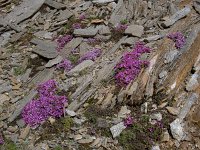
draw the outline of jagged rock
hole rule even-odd
[[[56,9],[59,9],[66,8],[66,5],[63,4],[55,1],[53,0],[45,0],[45,4]]]
[[[72,76],[70,75],[77,74],[82,71],[86,69],[87,68],[91,67],[94,63],[92,60],[86,60],[82,62],[76,66],[68,72],[67,71],[67,75]]]
[[[128,108],[127,110],[127,106],[122,106],[118,114],[118,117],[121,118],[126,118],[128,114],[132,113],[131,112]]]
[[[51,67],[59,63],[63,60],[63,56],[62,58],[59,54],[57,57],[51,60],[49,60],[49,62],[44,66],[47,68]]]
[[[66,9],[62,11],[61,9],[60,13],[57,17],[57,21],[63,21],[68,19],[73,16],[73,14],[70,10]]]
[[[166,54],[164,58],[165,58],[164,63],[168,63],[173,61],[174,59],[178,54],[179,53],[178,50],[173,50],[167,53]]]
[[[118,124],[111,127],[110,130],[113,136],[113,138],[114,138],[120,135],[123,130],[126,129],[126,125],[125,127],[124,122],[122,122],[118,123]]]
[[[99,28],[99,34],[104,35],[110,35],[111,33],[110,28],[108,26],[102,25],[96,28]]]
[[[58,52],[56,50],[57,44],[54,42],[50,41],[46,41],[35,38],[31,40],[31,43],[36,44],[36,47],[33,48],[33,52],[37,53],[37,54],[49,59],[54,58],[58,55]]]
[[[122,43],[124,45],[126,45],[131,46],[135,44],[135,42],[139,39],[136,37],[128,37],[130,38],[126,38]]]
[[[73,34],[76,36],[89,37],[93,37],[97,34],[98,30],[98,28],[88,27],[90,28],[82,29],[75,29]]]
[[[161,24],[163,27],[168,27],[174,24],[175,22],[189,14],[191,10],[190,7],[186,6],[186,7],[178,11],[173,15],[166,20]]]
[[[67,109],[65,110],[68,115],[72,117],[76,116],[76,113],[73,111]]]
[[[92,3],[99,4],[104,4],[115,1],[113,0],[93,0]]]
[[[200,15],[200,0],[194,0],[193,3],[195,9]]]
[[[0,94],[0,105],[4,105],[3,104],[5,101],[9,101],[10,99],[10,97],[4,94]]]
[[[185,135],[184,130],[181,123],[181,120],[177,118],[177,119],[173,121],[170,125],[171,132],[173,137],[179,141],[183,140],[183,139]]]
[[[178,108],[170,107],[166,107],[166,108],[170,114],[174,115],[178,115],[180,111]]]
[[[153,114],[149,117],[154,120],[161,121],[162,119],[162,114],[160,113],[155,113],[157,114]]]
[[[125,31],[125,34],[134,36],[139,37],[141,37],[143,35],[144,31],[144,27],[140,25],[135,25],[133,24],[129,26],[128,27]]]
[[[48,40],[52,40],[53,38],[53,32],[43,31],[39,31],[33,34],[35,35],[35,36],[39,38],[47,39]]]

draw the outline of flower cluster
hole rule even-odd
[[[134,47],[133,51],[125,53],[122,58],[120,62],[115,66],[115,77],[117,84],[121,86],[125,86],[127,85],[133,80],[137,77],[141,70],[142,66],[148,66],[149,62],[144,60],[140,60],[140,56],[144,53],[148,53],[150,52],[150,48],[145,46],[144,43],[140,42],[137,42]]]
[[[61,96],[57,95],[56,94],[57,83],[53,80],[49,80],[44,83],[40,84],[37,89],[38,93],[38,97],[37,99],[33,99],[28,103],[27,103],[22,112],[22,115],[24,122],[32,126],[35,126],[46,120],[50,117],[60,117],[63,115],[65,104],[67,103],[67,99],[65,96]]]
[[[59,51],[64,48],[64,47],[67,43],[73,39],[73,36],[71,35],[65,35],[63,36],[58,38],[57,41],[57,46],[58,44],[57,49],[57,51]]]
[[[78,60],[79,63],[83,62],[85,60],[90,60],[94,61],[95,59],[101,55],[101,49],[97,48],[94,48],[94,49],[88,52],[84,55]]]
[[[127,127],[132,125],[133,123],[133,118],[131,116],[127,116],[129,117],[125,118],[124,123],[125,126]]]
[[[81,29],[81,24],[79,23],[74,23],[72,26],[73,29]]]
[[[119,32],[123,32],[127,29],[128,25],[126,24],[119,23],[115,26],[115,30]]]
[[[182,48],[185,44],[186,41],[184,35],[180,32],[177,32],[169,34],[168,33],[167,37],[173,40],[175,43],[176,48],[178,49]]]
[[[4,142],[4,141],[2,136],[0,134],[0,145],[5,143]]]
[[[84,20],[86,17],[84,13],[82,13],[79,17],[80,20]]]
[[[73,67],[72,63],[70,63],[72,62],[66,59],[63,60],[63,61],[58,64],[57,64],[56,68],[61,69],[59,68],[64,68],[65,71],[68,71],[72,69]]]

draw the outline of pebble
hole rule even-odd
[[[113,138],[114,138],[120,135],[123,130],[126,129],[126,125],[125,127],[124,122],[122,122],[118,123],[118,124],[111,127],[110,130],[113,136]]]

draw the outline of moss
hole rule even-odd
[[[122,24],[127,24],[128,22],[128,20],[126,19],[122,20],[119,22]]]
[[[55,147],[54,150],[62,150],[62,147],[58,145],[58,146]]]
[[[68,115],[66,118],[65,116],[62,120],[63,127],[65,132],[66,130],[66,132],[70,130],[70,129],[73,125],[74,124],[72,118],[71,119]]]
[[[1,146],[0,147],[1,150],[20,150],[15,143],[11,142],[13,141],[6,140],[4,144]]]
[[[76,64],[77,63],[80,56],[79,55],[71,54],[68,56],[68,59],[74,64]]]
[[[25,69],[20,66],[15,68],[14,69],[14,75],[17,76],[23,74],[25,71]]]

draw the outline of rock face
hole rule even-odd
[[[128,26],[129,27],[125,30],[125,34],[134,36],[139,37],[141,37],[143,35],[144,31],[144,27],[139,25],[133,25],[135,24]]]

